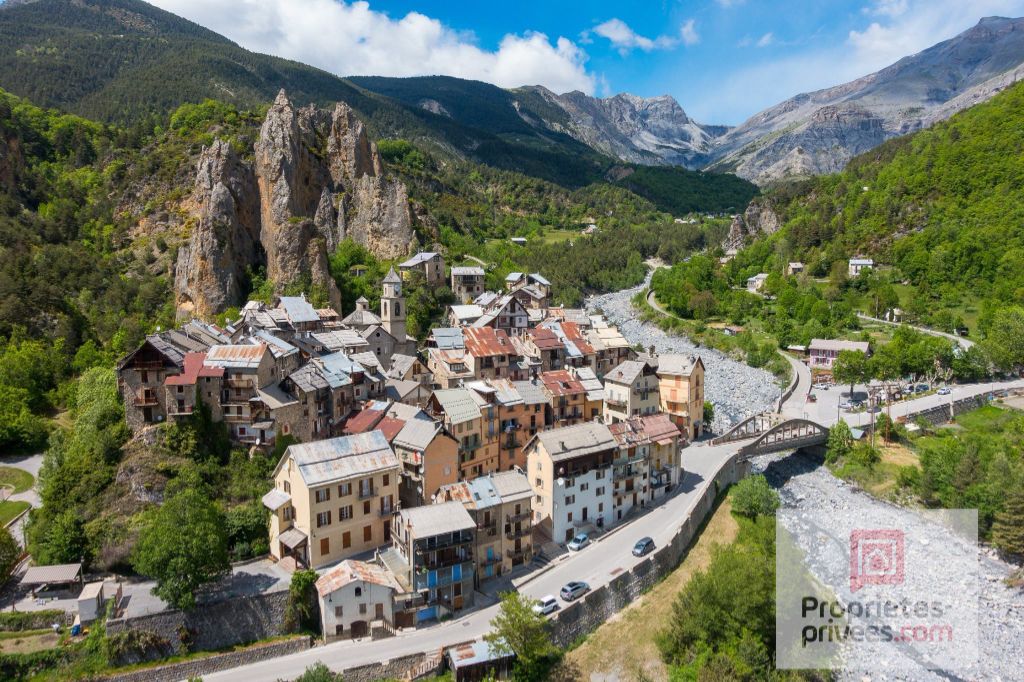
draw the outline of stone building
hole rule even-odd
[[[345,560],[319,577],[316,584],[320,605],[321,629],[324,640],[328,642],[344,638],[361,638],[379,628],[387,632],[394,632],[394,606],[395,596],[401,589],[399,583],[388,570],[379,565],[363,561]]]
[[[476,266],[460,266],[451,268],[451,290],[457,302],[468,304],[485,291],[485,274],[483,268]]]

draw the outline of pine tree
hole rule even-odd
[[[1018,483],[1009,493],[1004,504],[1003,509],[996,514],[992,527],[991,535],[992,543],[1001,550],[1014,554],[1024,554],[1024,485]]]

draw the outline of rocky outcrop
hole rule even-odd
[[[753,200],[742,214],[738,214],[733,218],[728,235],[723,243],[723,249],[741,249],[747,241],[761,235],[769,235],[778,231],[781,226],[781,221],[771,205],[761,200]]]
[[[256,180],[250,168],[242,162],[226,141],[217,140],[209,147],[204,149],[199,158],[192,198],[193,226],[188,241],[179,250],[175,273],[175,288],[179,313],[184,316],[209,317],[240,301],[247,286],[247,267],[263,261]]]
[[[186,244],[180,249],[174,275],[179,314],[208,317],[242,301],[249,270],[265,266],[267,278],[279,288],[296,281],[307,281],[327,294],[333,304],[340,305],[340,295],[329,271],[328,256],[344,238],[352,238],[381,258],[394,258],[408,252],[415,240],[407,189],[400,181],[385,176],[381,159],[363,124],[346,104],[340,102],[331,113],[311,107],[296,109],[282,90],[265,116],[250,164],[241,161],[227,142],[219,140],[201,153],[190,209],[193,227]]]

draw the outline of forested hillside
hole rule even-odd
[[[1018,85],[932,128],[887,142],[876,149],[853,160],[844,172],[774,191],[762,200],[779,214],[784,228],[741,251],[728,268],[734,284],[760,271],[782,273],[787,261],[804,261],[813,276],[826,276],[835,269],[845,269],[845,259],[855,255],[871,256],[878,264],[879,284],[894,287],[887,295],[920,320],[951,326],[958,315],[971,318],[971,307],[977,315],[977,326],[982,332],[997,308],[1024,303],[1024,165],[1020,162],[1024,146],[1024,85]]]

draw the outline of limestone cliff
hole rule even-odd
[[[395,258],[408,252],[414,243],[413,218],[405,185],[384,175],[383,165],[375,144],[368,137],[363,124],[346,104],[340,102],[331,113],[311,107],[296,109],[282,90],[268,112],[254,146],[252,162],[243,162],[226,142],[219,140],[201,153],[191,202],[187,206],[193,226],[187,242],[180,250],[174,274],[179,314],[206,317],[242,302],[248,270],[265,266],[267,277],[279,288],[296,281],[306,281],[325,292],[335,306],[341,297],[329,272],[328,257],[342,239],[352,238],[381,258]]]
[[[748,237],[753,238],[762,234],[767,235],[775,233],[781,226],[780,219],[770,204],[761,199],[756,199],[748,205],[743,214],[738,214],[733,218],[728,235],[723,243],[723,249],[738,249],[743,247]]]

